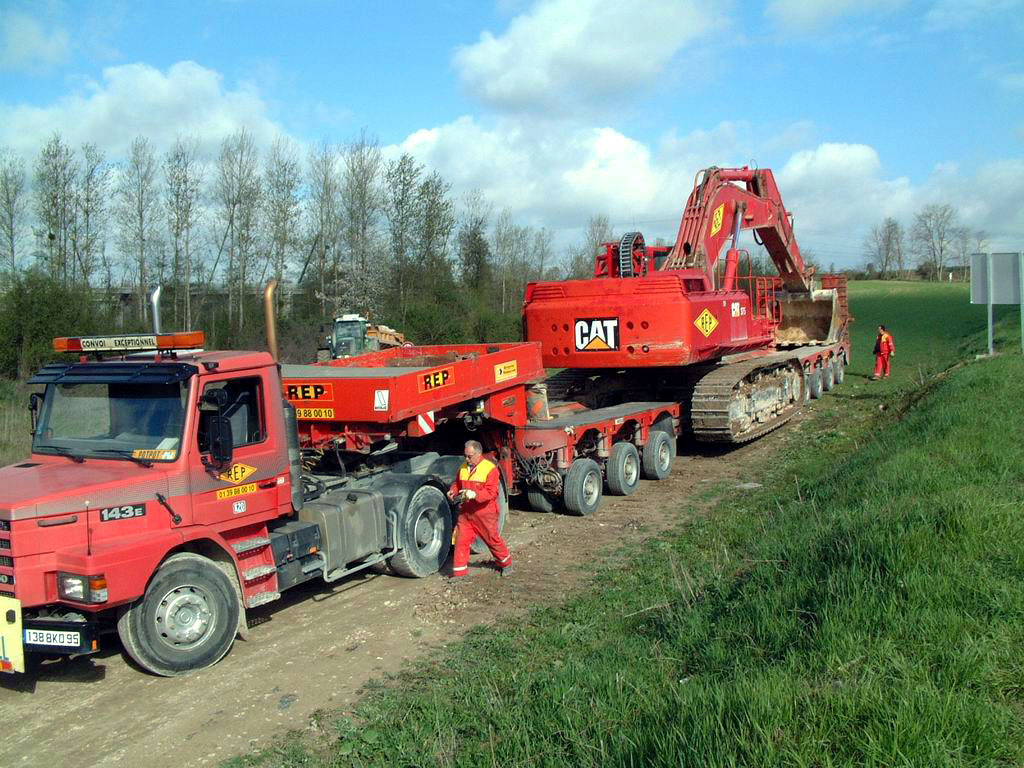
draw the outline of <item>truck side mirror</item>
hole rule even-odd
[[[29,395],[29,407],[31,423],[31,434],[35,434],[37,418],[42,398],[40,394],[36,392],[34,392]]]
[[[229,400],[228,393],[222,388],[213,388],[208,390],[203,394],[201,406],[206,405],[211,407],[219,411],[227,405]]]
[[[209,422],[209,435],[210,455],[213,464],[221,466],[231,463],[233,454],[233,439],[231,423],[227,417],[218,414],[210,417]]]

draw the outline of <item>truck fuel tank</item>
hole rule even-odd
[[[349,564],[381,551],[387,547],[387,520],[384,496],[377,490],[353,488],[344,488],[325,493],[314,501],[306,502],[298,514],[300,520],[317,524],[321,530],[322,553],[326,563],[325,575],[344,568]]]

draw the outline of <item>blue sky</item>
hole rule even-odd
[[[752,2],[562,0],[477,2],[176,2],[0,2],[0,143],[31,159],[49,134],[58,130],[73,144],[95,141],[116,161],[140,132],[164,149],[178,134],[195,136],[210,157],[225,134],[246,126],[264,146],[282,133],[302,147],[322,140],[344,143],[365,127],[393,155],[406,150],[444,174],[458,192],[476,188],[525,223],[551,228],[558,242],[569,242],[595,213],[607,213],[619,231],[637,225],[651,238],[672,237],[695,171],[707,165],[756,164],[774,169],[804,247],[839,265],[857,262],[865,230],[889,214],[909,224],[914,212],[930,202],[952,202],[966,225],[986,232],[993,247],[1024,249],[1024,0],[771,0]]]

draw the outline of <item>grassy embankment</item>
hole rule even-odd
[[[803,447],[763,468],[767,487],[751,494],[728,489],[715,510],[635,552],[630,567],[600,570],[591,590],[556,607],[540,610],[510,626],[474,630],[452,651],[411,668],[397,684],[374,690],[351,718],[320,720],[337,731],[326,743],[294,735],[264,753],[233,761],[239,765],[1010,765],[1024,762],[1024,522],[1020,512],[1024,478],[1024,361],[1018,354],[972,363],[982,344],[983,313],[968,306],[961,286],[862,284],[853,287],[856,356],[846,383],[801,428]],[[893,381],[869,383],[871,341],[878,322],[892,326],[897,347]],[[1009,313],[996,339],[1008,352],[1018,349],[1017,315]]]

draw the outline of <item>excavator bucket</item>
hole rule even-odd
[[[805,293],[791,293],[780,297],[779,302],[781,313],[780,323],[776,330],[776,344],[787,346],[798,346],[808,344],[830,344],[838,341],[843,325],[841,308],[837,291],[833,289],[821,289]]]

